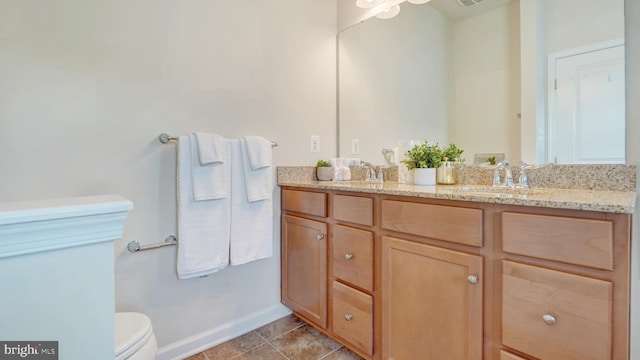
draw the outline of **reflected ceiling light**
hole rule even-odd
[[[432,0],[408,0],[409,3],[416,4],[424,4],[429,2]]]
[[[389,19],[394,17],[399,14],[400,10],[400,6],[399,5],[395,5],[386,8],[376,15],[377,18],[384,19]]]
[[[371,8],[376,6],[380,4],[386,0],[356,0],[356,6],[362,8]]]

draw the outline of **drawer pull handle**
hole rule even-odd
[[[467,277],[467,281],[471,284],[477,284],[479,279],[478,280],[478,276],[474,275],[470,275]]]
[[[348,253],[344,255],[345,259],[345,260],[349,260],[353,258],[353,254],[349,253]]]
[[[542,317],[542,320],[548,325],[552,325],[556,324],[557,320],[556,319],[553,315],[548,314],[544,314]]]
[[[317,236],[317,240],[319,240],[319,241],[324,239],[324,235],[322,234],[318,234]]]
[[[352,319],[352,315],[350,314],[346,314],[344,317],[346,321],[350,321]]]

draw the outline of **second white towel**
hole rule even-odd
[[[273,253],[273,202],[272,195],[273,189],[266,186],[261,187],[263,194],[268,194],[263,200],[251,202],[248,198],[247,193],[248,188],[244,174],[249,166],[247,156],[242,156],[243,152],[240,140],[232,140],[232,167],[233,181],[231,193],[231,230],[230,259],[231,265],[240,265],[255,260],[271,257]],[[269,185],[272,177],[271,167],[260,169],[267,172],[263,175],[269,177]]]
[[[232,156],[237,159],[241,158],[242,167],[240,170],[244,175],[245,188],[247,201],[253,202],[271,199],[273,190],[272,167],[270,166],[272,154],[271,143],[267,140],[261,137],[252,136],[240,138],[241,150],[239,154]],[[251,158],[262,160],[255,160],[256,166],[259,162],[260,166],[252,169],[252,162]]]

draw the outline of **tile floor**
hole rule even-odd
[[[277,360],[362,360],[362,358],[342,346],[292,315],[290,315],[241,336],[192,356],[186,360]]]

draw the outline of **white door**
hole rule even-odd
[[[550,82],[549,115],[549,152],[548,161],[563,164],[580,164],[625,163],[625,84],[624,45],[611,46],[610,42],[598,48],[598,46],[568,51],[550,56],[549,67]]]

